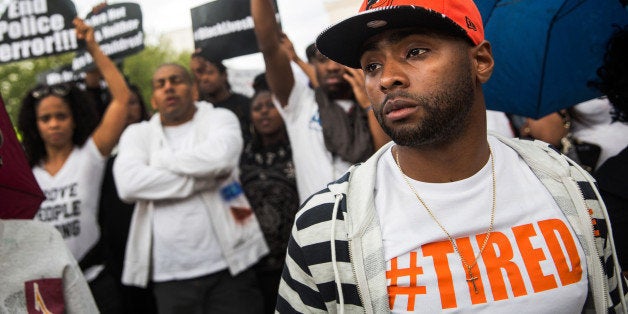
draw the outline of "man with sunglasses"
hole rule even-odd
[[[151,281],[159,313],[253,313],[262,309],[262,300],[255,275],[251,268],[268,250],[254,214],[238,221],[221,193],[226,183],[233,186],[243,142],[237,117],[227,109],[214,107],[207,102],[194,102],[194,87],[192,77],[182,65],[169,63],[159,66],[153,75],[151,104],[157,112],[149,121],[133,124],[124,133],[120,141],[119,152],[113,168],[117,188],[121,199],[136,202],[128,239],[122,280],[125,284],[144,287]],[[247,238],[241,238],[241,229],[251,230]]]

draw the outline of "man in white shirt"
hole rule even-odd
[[[482,18],[473,0],[364,0],[360,12],[325,30],[317,39],[317,48],[330,59],[364,71],[366,90],[376,117],[384,130],[393,140],[362,164],[352,167],[347,174],[310,198],[296,215],[277,301],[277,310],[283,313],[324,311],[360,313],[457,312],[509,313],[523,310],[530,313],[626,312],[626,296],[604,205],[599,198],[594,181],[588,173],[543,142],[521,140],[487,134],[486,109],[481,85],[491,77],[494,64],[490,43],[484,39]]]
[[[258,224],[250,208],[234,208],[229,205],[230,197],[225,199],[223,188],[238,187],[236,168],[243,143],[237,118],[231,111],[202,102],[194,103],[192,78],[185,68],[177,64],[164,64],[157,69],[152,78],[153,91],[151,103],[158,112],[148,121],[132,125],[124,132],[119,145],[119,151],[113,170],[117,188],[122,199],[137,202],[128,239],[122,280],[125,284],[143,286],[152,281],[159,313],[231,313],[254,312],[263,307],[254,272],[249,268],[268,251]]]

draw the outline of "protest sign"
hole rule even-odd
[[[71,0],[10,0],[7,4],[6,0],[0,9],[0,64],[53,55],[77,50],[79,45],[76,39],[72,21],[76,14],[76,8]]]
[[[108,5],[98,12],[88,14],[85,19],[86,23],[94,28],[95,39],[99,44],[103,52],[112,59],[121,59],[136,53],[144,49],[144,37],[142,17],[142,13],[139,4],[133,3],[118,3]],[[84,71],[93,67],[93,60],[91,56],[85,49],[78,51],[72,63],[72,70],[77,71]]]
[[[79,73],[72,70],[71,64],[67,64],[49,70],[40,72],[37,76],[37,80],[38,84],[49,85],[53,85],[72,82],[76,82],[82,80],[84,77],[84,73]]]
[[[193,35],[195,48],[201,48],[204,56],[211,60],[221,60],[254,53],[258,52],[257,42],[253,29],[253,21],[250,11],[250,0],[217,0],[191,9],[192,25]],[[273,0],[276,13],[276,18],[279,20],[276,0]]]

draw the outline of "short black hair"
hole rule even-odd
[[[305,50],[307,59],[308,59],[308,62],[312,62],[315,57],[318,50],[316,47],[315,43],[311,43],[313,44],[308,45]]]
[[[252,86],[254,90],[255,95],[263,91],[270,91],[270,89],[266,79],[266,74],[267,73],[263,72],[254,77],[254,78]]]
[[[226,73],[226,67],[223,63],[222,60],[218,60],[213,58],[208,57],[207,55],[203,53],[203,50],[197,49],[194,53],[193,51],[191,58],[200,58],[212,64],[217,68],[220,73]]]

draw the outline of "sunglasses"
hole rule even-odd
[[[32,91],[31,94],[32,97],[38,100],[43,98],[51,94],[60,97],[64,97],[68,95],[71,89],[71,86],[67,84],[59,84],[57,85],[47,86],[43,86]]]

